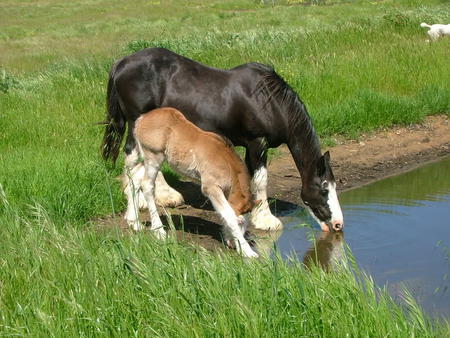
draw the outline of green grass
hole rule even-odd
[[[442,323],[433,328],[416,304],[401,310],[387,295],[380,296],[369,280],[359,285],[350,271],[328,274],[318,271],[307,273],[295,263],[287,265],[277,260],[244,263],[234,255],[216,256],[187,245],[157,243],[146,235],[126,236],[112,232],[99,232],[92,221],[95,217],[121,212],[124,207],[124,198],[114,177],[120,173],[121,163],[114,171],[107,170],[100,159],[99,149],[103,128],[95,123],[104,119],[107,73],[112,62],[119,57],[147,46],[164,46],[211,66],[229,68],[251,60],[272,64],[300,95],[307,105],[320,137],[325,140],[337,133],[349,136],[386,126],[419,122],[427,115],[450,112],[449,47],[448,38],[429,45],[419,22],[450,21],[447,4],[441,1],[326,1],[332,6],[303,6],[300,1],[275,1],[265,5],[258,1],[86,1],[28,1],[6,0],[0,4],[0,179],[0,335],[129,335],[136,334],[181,335],[189,329],[189,335],[307,336],[435,336],[450,328]]]
[[[353,275],[346,267],[328,273],[315,268],[306,272],[297,261],[284,262],[280,258],[248,261],[231,254],[212,254],[188,244],[182,246],[170,240],[165,243],[156,240],[146,234],[126,235],[112,231],[96,231],[93,225],[83,229],[68,227],[62,228],[53,222],[42,207],[36,204],[29,209],[30,216],[25,217],[8,208],[5,218],[7,227],[3,229],[0,241],[3,253],[0,259],[0,331],[1,335],[62,336],[248,336],[252,337],[293,336],[355,336],[429,337],[446,334],[450,327],[435,323],[426,318],[411,296],[405,293],[405,303],[403,309],[396,305],[384,290],[377,289],[369,278],[359,274]]]

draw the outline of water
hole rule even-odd
[[[277,240],[277,245],[283,255],[296,254],[306,261],[317,254],[319,260],[325,267],[332,258],[337,259],[343,255],[344,239],[350,248],[360,268],[368,272],[379,286],[385,286],[395,298],[401,294],[404,285],[408,288],[425,311],[434,316],[450,317],[450,158],[438,163],[431,164],[410,172],[343,193],[339,196],[345,219],[345,231],[341,234],[325,234],[299,225],[306,222],[313,223],[303,210],[299,210],[282,217],[285,228]],[[313,250],[312,239],[315,235],[317,239],[317,250]]]

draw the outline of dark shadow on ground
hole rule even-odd
[[[184,215],[178,215],[172,214],[170,217],[172,222],[175,229],[188,233],[198,235],[203,235],[208,236],[222,243],[222,234],[221,230],[222,226],[216,223],[209,220],[194,216]],[[167,216],[161,216],[162,224],[170,224],[170,221]]]
[[[176,181],[169,184],[184,196],[185,204],[197,209],[207,210],[214,211],[211,202],[202,194],[200,186],[198,184],[188,181]],[[299,206],[293,203],[286,201],[274,198],[269,198],[269,205],[273,214],[276,215],[297,209]]]

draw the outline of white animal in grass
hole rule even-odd
[[[434,41],[441,37],[446,36],[444,35],[450,36],[450,24],[437,24],[429,25],[425,23],[421,23],[420,26],[425,28],[429,28],[428,32],[427,32],[430,37],[431,40]]]

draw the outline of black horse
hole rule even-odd
[[[301,197],[312,215],[325,231],[330,229],[343,230],[343,217],[335,189],[336,185],[329,162],[329,153],[321,154],[320,145],[308,113],[304,104],[292,89],[271,67],[257,63],[247,63],[228,70],[211,68],[162,48],[148,48],[118,60],[112,67],[110,72],[107,93],[108,112],[106,129],[102,146],[102,154],[105,160],[115,161],[119,153],[121,143],[128,123],[128,128],[125,149],[126,156],[131,156],[136,146],[133,131],[136,119],[142,114],[158,107],[173,107],[181,111],[192,122],[202,129],[226,136],[232,143],[246,148],[245,162],[253,179],[252,183],[255,200],[261,200],[260,206],[252,216],[256,227],[265,229],[278,227],[282,224],[271,215],[268,208],[266,191],[267,179],[267,149],[286,143],[293,157],[302,179]]]

